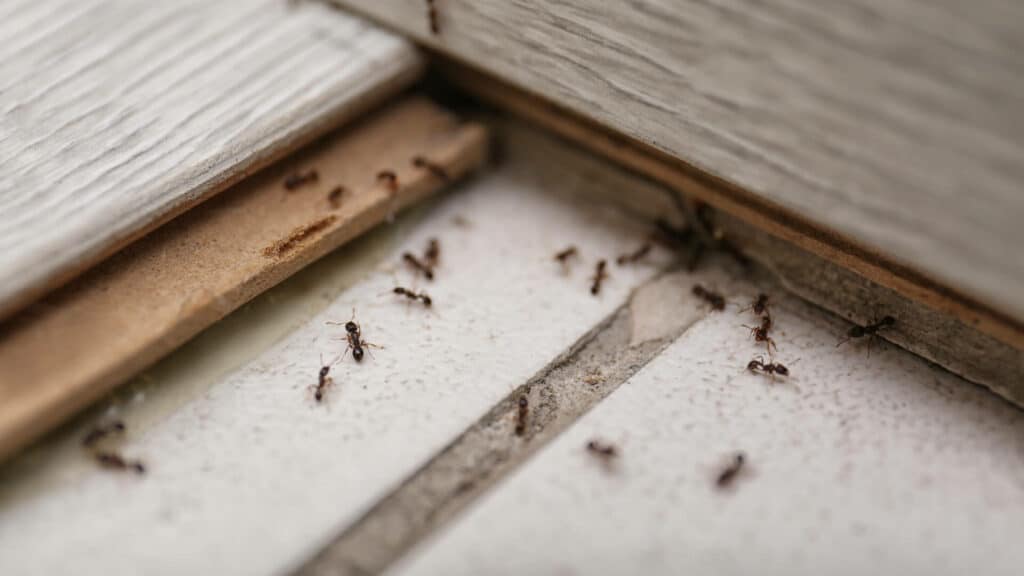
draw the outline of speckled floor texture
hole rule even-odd
[[[496,574],[864,573],[1017,574],[1024,558],[1016,542],[1024,531],[1024,412],[904,351],[884,344],[835,344],[848,325],[712,258],[693,274],[680,271],[662,248],[636,266],[618,266],[613,259],[643,243],[649,228],[625,211],[587,201],[595,187],[623,196],[651,186],[557,142],[517,128],[501,166],[314,266],[253,302],[147,372],[139,381],[0,470],[0,574],[285,574],[289,573]],[[78,445],[92,424],[116,415],[130,426],[121,450],[147,463],[142,477],[99,470]],[[744,326],[758,321],[745,307],[760,289],[771,291],[777,361],[790,367],[791,377],[773,379],[744,369],[763,349]],[[318,404],[312,390],[322,363],[344,351],[343,326],[354,311],[366,340],[379,345],[359,364],[349,355],[330,368],[334,381]],[[435,281],[417,278],[400,262],[403,251],[421,252],[433,236],[442,244]],[[729,305],[717,313],[689,292],[695,282],[724,293]],[[434,301],[429,310],[391,294],[396,284],[428,292]],[[715,480],[738,450],[746,464],[724,489]],[[589,293],[597,260],[609,259],[609,277],[596,297]],[[585,449],[591,439],[613,445],[618,455],[606,461]],[[581,254],[564,272],[552,255],[574,244]],[[518,399],[525,394],[531,407],[521,436],[515,433]]]

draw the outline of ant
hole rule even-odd
[[[436,36],[440,34],[440,30],[438,12],[435,4],[435,0],[426,0],[428,11],[428,19],[431,33]]]
[[[140,475],[144,474],[146,470],[144,464],[138,460],[129,460],[114,452],[101,451],[95,454],[95,459],[100,466],[105,468],[125,471],[130,470]]]
[[[743,452],[737,452],[728,466],[721,471],[716,478],[716,486],[720,489],[728,488],[732,484],[742,471],[745,464],[746,458]]]
[[[450,176],[444,167],[427,159],[422,156],[414,156],[411,163],[417,168],[429,170],[428,171],[439,180],[446,183],[451,181]]]
[[[328,193],[327,198],[328,202],[332,208],[338,208],[341,204],[342,199],[344,195],[347,191],[345,187],[341,186],[337,186]]]
[[[606,462],[618,457],[619,453],[617,447],[611,444],[607,444],[596,440],[592,440],[587,443],[586,448],[590,453]]]
[[[401,286],[398,286],[393,289],[393,294],[404,296],[410,300],[417,300],[422,302],[424,306],[428,308],[432,306],[432,298],[424,292],[417,293]]]
[[[760,371],[769,375],[774,382],[775,374],[788,377],[790,375],[788,368],[780,363],[771,362],[765,363],[761,355],[750,361],[747,366],[747,369],[753,372]]]
[[[91,447],[95,445],[105,438],[113,434],[123,434],[127,428],[122,421],[118,420],[105,425],[99,425],[93,428],[83,439],[81,443],[83,447]]]
[[[570,244],[570,246],[555,254],[554,258],[561,266],[564,272],[568,273],[568,264],[570,259],[578,256],[578,250],[576,246]]]
[[[753,326],[743,325],[743,327],[750,329],[750,333],[754,338],[756,342],[765,342],[768,353],[771,354],[773,347],[777,352],[777,347],[773,339],[768,334],[772,324],[771,316],[766,314],[762,318],[762,323],[758,326]]]
[[[318,374],[318,382],[315,388],[314,396],[317,403],[322,402],[326,389],[333,384],[333,379],[328,375],[332,365],[338,360],[336,359],[330,363],[326,364],[323,363],[322,354],[321,357],[321,367]]]
[[[726,302],[724,297],[720,294],[709,290],[698,284],[693,286],[692,291],[693,294],[701,298],[711,305],[712,309],[718,311],[724,310]]]
[[[874,323],[863,326],[856,325],[849,329],[846,334],[846,338],[839,341],[835,347],[838,347],[850,339],[856,339],[868,336],[876,336],[878,331],[884,328],[894,325],[896,321],[894,317],[887,315],[880,320]]]
[[[405,252],[402,257],[405,262],[418,272],[422,273],[427,280],[433,280],[434,276],[432,268],[423,262],[410,252]]]
[[[289,175],[284,181],[284,186],[286,190],[293,191],[308,184],[316,183],[319,179],[319,173],[315,170],[310,170],[304,173],[298,172]]]
[[[354,321],[355,311],[353,308],[352,318],[344,324],[348,345],[342,356],[351,348],[353,359],[360,363],[363,358],[365,350],[371,347],[383,348],[382,347],[368,342],[363,339],[361,333],[361,327]],[[327,322],[336,325],[340,323]]]
[[[768,302],[769,298],[767,294],[760,293],[757,298],[753,301],[751,305],[739,311],[743,312],[746,310],[753,310],[754,314],[760,315],[765,314],[770,316],[770,313],[768,309]]]
[[[608,276],[606,270],[607,264],[606,260],[602,259],[597,263],[590,290],[592,295],[598,295],[603,282]]]
[[[647,241],[636,250],[631,253],[620,255],[616,261],[619,266],[638,262],[647,256],[653,248],[653,244],[651,241]]]
[[[440,254],[440,246],[437,238],[430,238],[428,242],[427,248],[424,253],[423,262],[431,271],[439,264]]]
[[[522,436],[525,434],[526,426],[526,422],[529,410],[529,405],[527,397],[524,395],[519,397],[518,402],[518,406],[516,419],[515,432],[516,436]]]
[[[399,185],[398,177],[392,170],[385,170],[377,173],[377,181],[385,186],[391,194],[397,193]]]

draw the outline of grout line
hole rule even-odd
[[[299,576],[378,574],[386,569],[416,545],[453,519],[466,507],[610,394],[698,321],[701,316],[681,315],[679,323],[666,335],[631,346],[634,315],[632,308],[637,293],[665,279],[664,273],[634,290],[631,298],[525,383],[515,389],[437,455],[381,500],[294,573]],[[528,397],[529,409],[523,436],[515,435],[517,405],[522,396]]]

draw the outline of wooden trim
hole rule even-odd
[[[487,154],[487,135],[482,125],[463,122],[418,96],[386,108],[350,129],[332,135],[217,196],[148,235],[69,284],[21,312],[0,327],[0,459],[4,459],[250,299],[409,204],[441,188],[446,182],[411,163],[413,156],[422,155],[441,166],[453,180],[480,166]],[[281,185],[287,174],[299,170],[317,169],[319,182],[289,192]],[[398,188],[393,191],[376,179],[379,170],[392,170],[398,175]],[[347,188],[336,207],[327,198],[335,185]]]

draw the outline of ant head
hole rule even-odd
[[[330,367],[326,365],[325,365],[323,366],[322,366],[319,372],[319,376],[322,378],[326,376],[329,373]]]
[[[748,363],[747,368],[749,370],[754,370],[758,368],[763,364],[760,360],[757,359],[753,359]]]
[[[848,336],[852,338],[859,338],[865,336],[865,330],[862,326],[856,325],[851,327],[847,333]]]
[[[885,326],[889,326],[893,325],[896,321],[894,317],[887,315],[880,321],[880,324]]]
[[[422,301],[424,305],[428,307],[432,306],[432,299],[428,296],[422,296]]]

